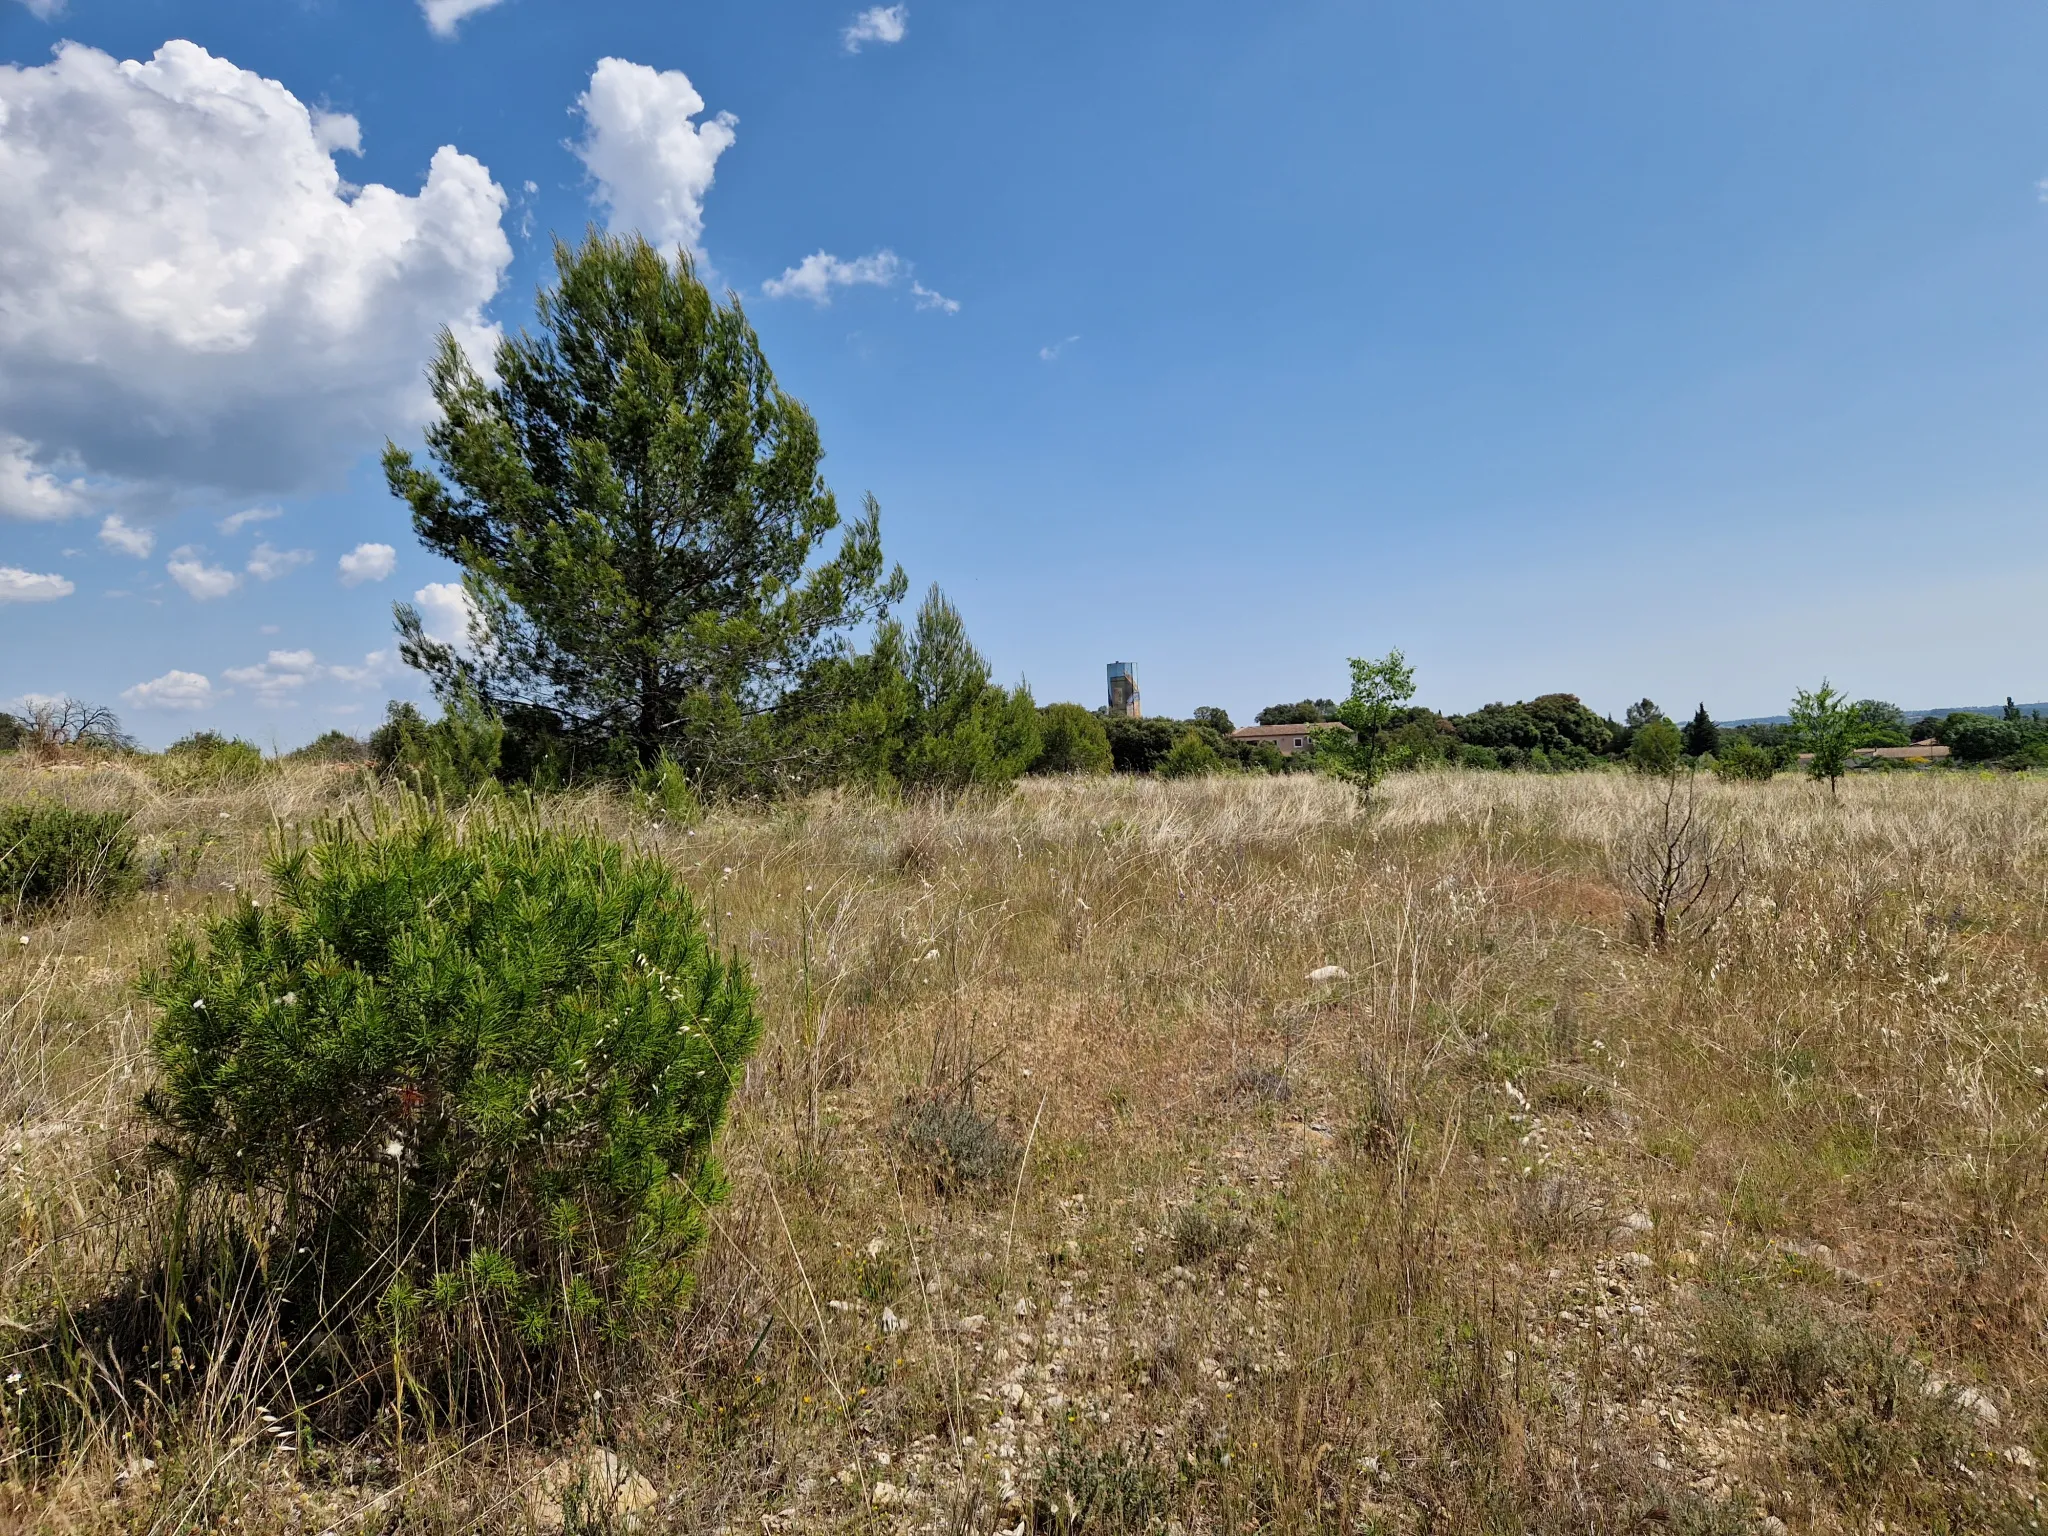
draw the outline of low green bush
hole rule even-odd
[[[69,899],[86,899],[103,903],[133,891],[141,881],[135,858],[136,838],[128,811],[79,811],[58,804],[38,803],[0,807],[0,916],[17,918]]]
[[[1713,761],[1713,773],[1723,781],[1766,781],[1773,777],[1777,768],[1776,757],[1772,752],[1748,740],[1736,739],[1726,743]]]
[[[461,694],[450,700],[441,719],[430,722],[409,702],[391,701],[385,723],[370,734],[369,754],[379,771],[426,795],[458,800],[496,788],[505,738],[505,726],[475,695]]]
[[[1188,730],[1178,738],[1157,767],[1157,774],[1167,778],[1200,777],[1222,772],[1225,766],[1221,756],[1196,730]]]
[[[1114,767],[1109,735],[1101,719],[1079,704],[1057,703],[1040,708],[1041,741],[1039,753],[1030,770],[1033,774],[1105,774]]]
[[[667,867],[593,835],[547,831],[508,813],[472,817],[460,834],[439,816],[417,811],[363,833],[341,825],[275,852],[267,865],[275,893],[180,941],[145,989],[159,1011],[152,1042],[162,1079],[144,1105],[195,1219],[186,1250],[243,1253],[245,1272],[262,1274],[292,1356],[296,1400],[395,1406],[456,1421],[547,1401],[571,1360],[587,1367],[606,1346],[627,1346],[650,1315],[670,1316],[688,1290],[706,1208],[723,1190],[710,1145],[761,1029],[745,970],[714,955],[690,898]]]
[[[153,776],[167,787],[185,789],[234,786],[254,782],[264,772],[265,760],[261,749],[246,740],[224,737],[213,731],[203,731],[181,738],[150,763]]]
[[[335,728],[285,755],[288,761],[319,764],[355,764],[370,762],[372,754],[367,741]]]

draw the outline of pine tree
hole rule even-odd
[[[391,444],[383,461],[390,489],[410,505],[416,530],[427,547],[459,563],[478,618],[468,647],[434,640],[411,605],[397,607],[404,659],[429,674],[445,703],[467,689],[516,734],[589,766],[609,756],[614,770],[653,768],[666,754],[699,779],[735,778],[759,747],[759,722],[815,668],[847,652],[847,630],[882,616],[904,591],[901,572],[885,570],[873,498],[820,561],[841,516],[818,471],[823,450],[810,412],[779,388],[738,301],[715,302],[685,252],[668,262],[642,239],[591,234],[578,249],[556,243],[556,283],[538,297],[538,333],[505,340],[488,383],[445,331],[428,377],[440,415],[425,434],[437,475]]]
[[[1715,755],[1720,745],[1720,730],[1706,710],[1703,701],[1684,732],[1684,751],[1687,756],[1697,758]]]

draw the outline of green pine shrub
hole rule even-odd
[[[653,767],[641,770],[636,786],[648,811],[664,820],[687,826],[701,819],[703,813],[701,801],[686,771],[672,758],[664,754]]]
[[[243,1254],[245,1272],[261,1273],[293,1353],[294,1395],[342,1410],[387,1404],[453,1421],[517,1411],[559,1391],[565,1370],[632,1343],[640,1322],[672,1314],[688,1291],[705,1209],[723,1190],[710,1145],[761,1029],[745,969],[714,955],[690,898],[667,867],[592,834],[547,831],[510,812],[471,816],[462,827],[418,809],[366,831],[336,823],[313,840],[279,845],[267,865],[275,892],[179,942],[145,989],[159,1011],[152,1042],[162,1081],[144,1103],[188,1205],[216,1228],[184,1239],[186,1250]]]
[[[72,898],[105,903],[136,890],[141,878],[135,857],[136,838],[128,811],[79,811],[58,804],[38,803],[0,807],[0,915],[16,919]]]
[[[369,753],[379,771],[428,796],[459,800],[497,788],[506,727],[472,692],[463,691],[449,699],[442,718],[429,723],[411,702],[393,701],[388,705],[386,722],[370,734]]]

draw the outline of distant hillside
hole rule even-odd
[[[2005,706],[2002,702],[1997,704],[1962,706],[1946,706],[1930,708],[1907,708],[1903,712],[1907,721],[1912,723],[1928,717],[1939,719],[1953,713],[1973,713],[1996,717],[2002,715]],[[1790,723],[1788,715],[1779,715],[1716,721],[1721,726],[1760,725],[1781,725]],[[2029,715],[2037,711],[2048,717],[2048,701],[2033,703],[2022,703],[2017,706],[2023,715]]]

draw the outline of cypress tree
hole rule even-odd
[[[1720,734],[1718,727],[1709,715],[1702,701],[1684,733],[1684,748],[1686,755],[1696,758],[1713,755],[1719,750]]]

